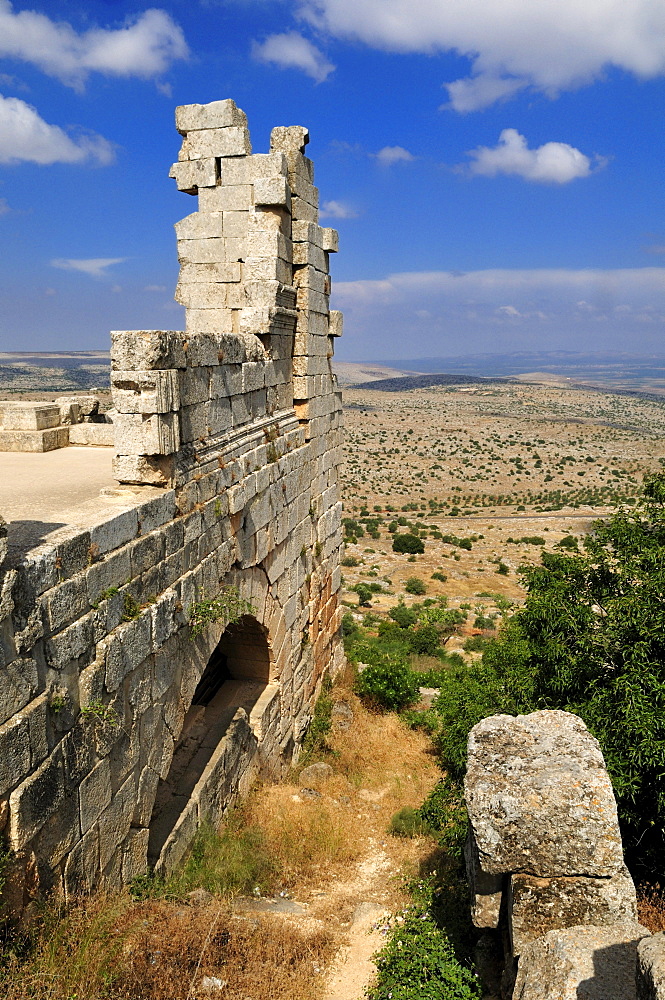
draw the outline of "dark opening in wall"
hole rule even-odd
[[[159,782],[150,824],[148,862],[151,867],[157,865],[165,845],[183,813],[197,801],[201,785],[206,779],[206,771],[238,708],[244,708],[248,716],[270,679],[270,650],[267,631],[254,617],[245,616],[226,629],[210,657],[194,693],[191,706],[186,715],[167,777]]]

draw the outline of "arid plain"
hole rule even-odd
[[[449,605],[489,616],[524,597],[518,571],[521,563],[539,561],[542,548],[551,549],[568,535],[579,537],[590,529],[594,519],[637,497],[644,475],[665,467],[665,401],[577,387],[564,381],[536,375],[519,380],[390,392],[345,386],[346,461],[342,485],[346,518],[360,526],[362,537],[347,520],[343,600],[350,607],[359,603],[353,587],[360,583],[379,585],[368,605],[354,612],[384,614],[402,596],[407,604],[424,597],[405,593],[406,580],[414,576],[424,581],[427,597],[446,595]],[[415,531],[424,542],[424,553],[411,556],[392,551],[394,533]],[[461,648],[465,635],[450,640],[448,650]],[[471,612],[464,633],[473,632]]]

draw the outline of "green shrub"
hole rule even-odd
[[[353,556],[345,556],[341,561],[341,565],[345,567],[357,567],[360,563],[357,557]]]
[[[468,827],[468,818],[462,785],[446,776],[432,790],[418,811],[423,823],[427,829],[432,831],[442,845],[454,857],[461,858]]]
[[[440,644],[440,633],[436,626],[432,624],[424,624],[420,626],[412,628],[409,632],[409,640],[411,648],[415,653],[432,655],[436,653]]]
[[[431,831],[418,810],[406,805],[392,816],[389,827],[389,834],[408,839],[428,834]]]
[[[415,624],[417,620],[417,612],[401,603],[391,609],[388,613],[390,618],[394,620],[402,629],[406,629]]]
[[[393,537],[392,547],[394,552],[410,554],[420,554],[425,552],[424,542],[420,538],[412,533],[405,533],[403,534],[395,534]]]
[[[355,688],[360,697],[372,704],[390,711],[399,711],[414,703],[418,698],[420,682],[416,674],[403,662],[384,658],[384,662],[368,665],[358,676]]]
[[[415,595],[424,595],[427,589],[426,585],[422,579],[418,577],[412,576],[407,579],[405,583],[405,591],[410,594]]]
[[[445,583],[448,578],[445,574],[439,571],[435,571],[431,576],[431,579],[441,581],[439,582]]]
[[[373,591],[369,585],[362,583],[357,583],[352,589],[357,593],[360,606],[369,606]]]

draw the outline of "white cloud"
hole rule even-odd
[[[151,284],[144,287],[144,292],[166,292],[166,286],[161,285]]]
[[[407,150],[400,146],[386,146],[379,150],[375,155],[380,164],[384,166],[390,166],[399,162],[412,162],[416,158]]]
[[[11,164],[21,162],[31,162],[39,164],[95,162],[108,165],[114,158],[114,149],[111,143],[101,136],[94,134],[71,137],[60,127],[49,124],[42,119],[34,107],[17,98],[6,98],[0,95],[0,163]]]
[[[630,269],[490,269],[463,273],[446,271],[402,272],[380,279],[333,283],[333,307],[344,309],[348,339],[344,354],[362,358],[406,358],[521,349],[580,349],[662,351],[662,327],[665,322],[665,268],[651,267]]]
[[[128,258],[106,258],[72,259],[58,258],[51,260],[51,266],[62,269],[80,272],[95,278],[100,278],[106,276],[106,269],[114,265],[123,262]],[[114,286],[114,291],[120,287]]]
[[[354,210],[351,206],[344,202],[336,200],[330,200],[323,203],[320,214],[321,218],[327,218],[350,219],[358,217],[358,212]]]
[[[254,43],[252,51],[253,57],[259,61],[267,63],[273,63],[281,68],[294,68],[302,71],[313,79],[317,83],[322,83],[328,77],[335,67],[315,45],[296,31],[272,35],[262,43]]]
[[[90,72],[96,71],[110,76],[152,78],[164,73],[174,60],[187,58],[188,48],[182,30],[164,10],[149,9],[122,27],[113,29],[91,28],[79,34],[68,22],[51,20],[47,15],[32,10],[14,11],[9,0],[0,0],[0,57],[14,58],[33,64],[49,75],[78,88],[82,86]]]
[[[469,169],[472,174],[492,177],[498,174],[515,175],[534,182],[564,184],[578,178],[588,177],[592,171],[592,162],[589,157],[567,143],[557,142],[548,142],[534,149],[529,149],[526,138],[513,128],[507,128],[501,132],[497,146],[492,148],[482,146],[467,153],[472,159]],[[607,162],[596,156],[593,161],[598,168]]]
[[[394,52],[434,54],[443,51],[454,51],[472,60],[471,77],[448,84],[451,105],[462,112],[486,106],[520,88],[530,86],[551,95],[563,90],[578,87],[600,77],[606,68],[615,67],[645,79],[665,73],[665,4],[650,0],[447,0],[326,0],[299,0],[301,16],[319,29],[337,37],[359,40],[374,48]]]

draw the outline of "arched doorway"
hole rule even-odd
[[[248,717],[270,681],[271,654],[267,630],[252,616],[248,615],[228,626],[211,654],[194,693],[191,706],[186,715],[167,777],[159,782],[150,825],[147,863],[152,867],[158,865],[164,846],[187,812],[200,821],[199,806],[201,787],[212,768],[215,752],[224,738],[238,709],[242,706]],[[210,773],[209,780],[219,780],[217,773]]]

